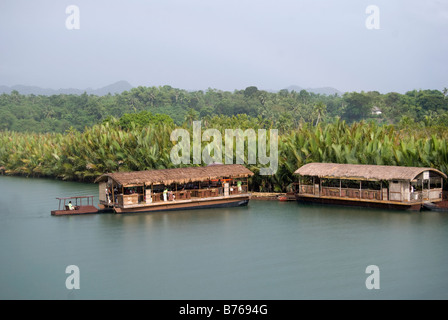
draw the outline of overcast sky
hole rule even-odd
[[[102,1],[62,0],[46,1],[0,0],[0,85],[32,85],[48,88],[98,88],[120,80],[127,80],[134,86],[159,86],[168,84],[174,87],[192,90],[212,88],[232,91],[254,85],[261,89],[279,89],[294,85],[309,88],[329,86],[342,91],[357,91],[404,92],[415,89],[442,89],[448,86],[448,0],[368,0],[158,0]],[[376,5],[379,10],[379,29],[368,29],[365,24],[370,15],[365,10],[370,5]],[[65,20],[74,21],[66,9],[70,4],[79,7],[79,29],[67,29]]]

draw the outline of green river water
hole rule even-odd
[[[42,179],[0,176],[0,299],[287,299],[448,299],[448,249],[448,213],[423,212],[419,213],[324,206],[306,206],[291,202],[250,200],[248,207],[133,214],[99,214],[80,216],[51,216],[50,211],[58,207],[57,196],[94,195],[97,203],[98,185]],[[70,274],[65,271],[70,264],[79,268],[79,289],[69,290],[65,284]],[[378,266],[379,289],[367,289],[366,280],[369,276],[365,269],[370,265]]]

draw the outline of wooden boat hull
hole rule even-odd
[[[98,209],[95,206],[91,205],[87,205],[85,206],[79,206],[78,209],[74,210],[53,210],[51,211],[51,215],[59,216],[66,215],[76,215],[89,214],[98,213]]]
[[[185,201],[170,201],[153,204],[142,206],[125,208],[115,207],[114,210],[117,213],[129,213],[144,212],[167,211],[187,210],[200,209],[219,208],[234,207],[243,206],[247,206],[249,201],[249,196],[242,196],[244,197],[223,198],[211,199],[211,198],[199,200]]]
[[[425,203],[423,204],[423,208],[427,210],[439,212],[448,212],[448,203],[447,201],[443,201],[436,204],[434,203]]]
[[[318,197],[308,196],[296,194],[296,199],[298,203],[313,204],[319,204],[361,207],[374,208],[384,209],[401,210],[420,211],[422,207],[422,203],[396,203],[385,201],[373,201],[353,199],[345,199],[326,197]]]

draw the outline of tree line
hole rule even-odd
[[[269,122],[270,126],[276,127],[282,132],[287,132],[296,128],[302,123],[332,122],[339,118],[350,123],[364,120],[368,121],[372,120],[380,124],[411,125],[424,123],[428,126],[446,126],[448,122],[448,90],[414,90],[402,94],[394,92],[383,94],[375,91],[365,92],[350,92],[342,94],[326,95],[309,92],[305,90],[298,91],[281,90],[277,92],[269,92],[253,86],[231,92],[214,89],[191,91],[174,88],[170,86],[146,87],[141,86],[119,94],[102,96],[84,94],[78,95],[70,95],[62,94],[49,96],[37,95],[22,95],[16,91],[0,95],[0,130],[8,130],[17,132],[62,133],[71,128],[80,131],[113,118],[121,118],[127,114],[135,114],[145,111],[155,116],[161,114],[159,121],[170,121],[179,126],[197,119],[208,121],[217,116],[233,117],[243,114],[262,122]]]
[[[88,127],[84,131],[70,130],[64,133],[28,133],[0,130],[0,167],[4,167],[5,174],[39,177],[49,177],[67,180],[92,181],[98,176],[106,172],[148,170],[174,167],[169,155],[174,143],[170,140],[171,132],[179,126],[171,122],[156,122],[143,125],[133,122],[125,130],[120,123],[120,119],[114,118],[103,123]],[[245,165],[256,174],[250,180],[250,188],[254,191],[287,191],[294,179],[294,170],[309,162],[319,162],[434,167],[448,174],[448,130],[435,127],[405,127],[400,129],[393,125],[380,125],[372,121],[365,121],[349,123],[338,118],[334,122],[304,123],[294,129],[279,135],[278,146],[278,171],[270,176],[260,175],[260,170],[264,165],[259,163],[253,164],[247,162],[247,151],[245,157]],[[230,117],[221,115],[213,117],[214,123],[201,122],[204,128],[210,127],[219,130],[224,136],[224,130],[232,126],[243,130],[247,128],[260,128],[266,125],[247,115],[234,116]],[[192,137],[191,126],[185,123],[183,128],[189,130]],[[209,142],[202,142],[203,149]],[[445,180],[444,187],[448,185]]]
[[[279,129],[279,164],[277,172],[271,176],[259,175],[262,163],[251,164],[244,164],[256,174],[250,181],[251,191],[286,191],[294,179],[293,172],[302,165],[311,162],[322,162],[435,167],[448,174],[448,103],[447,90],[416,90],[405,93],[352,92],[341,95],[320,95],[301,90],[300,92],[284,90],[273,93],[250,87],[243,90],[228,92],[213,89],[192,92],[165,86],[161,87],[139,87],[116,95],[98,96],[84,94],[43,96],[22,95],[17,92],[0,95],[0,167],[6,174],[56,178],[67,180],[91,181],[105,172],[159,169],[174,167],[169,156],[174,143],[170,139],[171,132],[178,127],[192,131],[193,121],[200,120],[204,130],[209,128],[218,129],[224,137],[224,129]]]

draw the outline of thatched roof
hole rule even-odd
[[[238,164],[222,165],[216,164],[212,166],[200,167],[192,167],[168,169],[143,171],[110,173],[104,174],[97,178],[95,182],[107,181],[109,177],[122,186],[132,186],[146,184],[146,185],[155,184],[163,184],[168,185],[172,183],[178,183],[180,184],[195,181],[206,181],[210,179],[217,179],[226,177],[237,178],[252,176],[253,173],[242,165]]]
[[[296,170],[294,174],[305,176],[315,176],[321,178],[337,178],[363,180],[413,180],[420,174],[425,171],[432,171],[445,178],[448,177],[442,172],[433,168],[415,167],[393,166],[369,165],[347,164],[323,163],[309,163]]]

